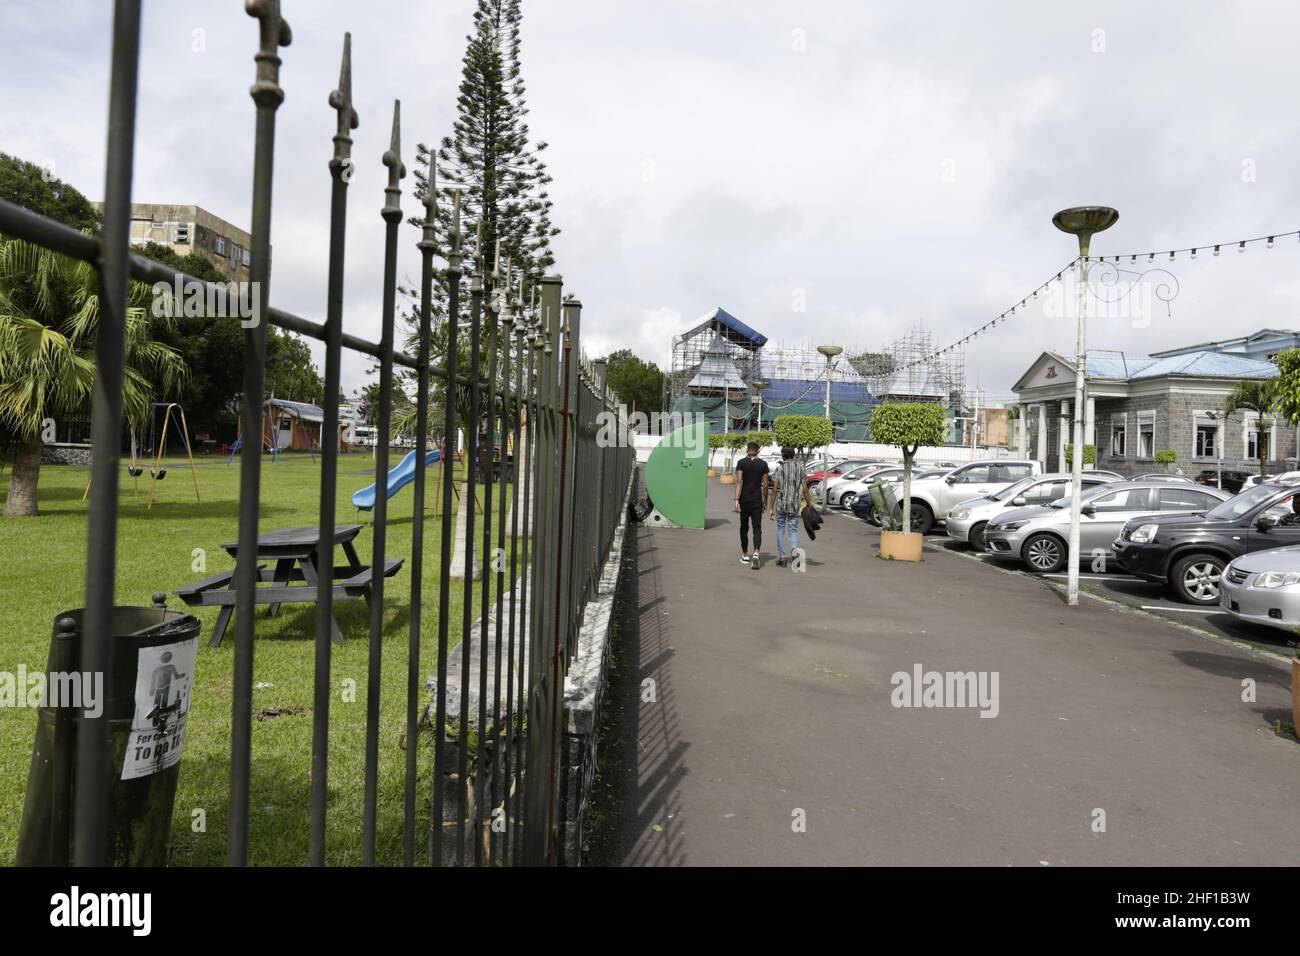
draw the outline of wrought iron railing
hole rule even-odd
[[[445,249],[448,321],[446,368],[430,360],[437,196],[432,176],[424,200],[418,348],[413,356],[394,347],[397,251],[402,217],[400,107],[395,102],[382,215],[386,225],[381,336],[377,343],[343,332],[345,232],[353,130],[359,126],[351,95],[350,37],[345,34],[339,85],[328,97],[338,122],[333,140],[327,297],[324,323],[291,314],[269,304],[273,152],[281,90],[279,49],[292,39],[278,0],[246,0],[261,29],[256,61],[251,278],[262,316],[277,327],[324,342],[324,395],[338,396],[343,349],[379,360],[380,384],[375,456],[374,567],[384,566],[394,368],[416,372],[418,413],[407,662],[403,863],[543,864],[556,861],[564,674],[574,653],[584,605],[593,593],[622,514],[634,465],[631,447],[597,440],[600,416],[618,413],[617,398],[579,357],[580,303],[564,297],[556,276],[514,276],[462,261],[457,192]],[[115,0],[103,232],[92,236],[0,199],[0,231],[97,266],[102,290],[91,429],[93,460],[89,510],[82,670],[109,675],[110,614],[114,601],[128,281],[197,283],[197,279],[131,253],[129,235],[140,37],[141,0]],[[481,523],[469,495],[463,583],[452,582],[452,522],[443,520],[438,555],[437,660],[421,661],[424,522],[431,385],[444,387],[442,435],[466,434],[464,460],[472,475],[482,434],[509,436],[515,452],[512,481],[484,474]],[[227,854],[229,865],[248,863],[253,768],[252,705],[261,455],[246,448],[240,460],[236,615]],[[77,746],[73,860],[79,865],[101,865],[107,860],[108,717],[82,713]],[[326,864],[332,581],[321,575],[316,604],[308,863]],[[362,853],[365,864],[376,863],[384,574],[373,576],[369,638]],[[267,324],[247,327],[241,418],[243,435],[262,434]],[[320,458],[320,542],[331,542],[335,531],[339,444],[325,440]],[[433,776],[427,793],[420,793],[416,742],[424,725],[433,732]],[[442,515],[453,514],[454,454],[440,457]],[[450,597],[462,587],[461,647],[451,648]],[[338,435],[337,403],[325,401],[322,436]],[[457,367],[462,323],[470,335],[469,368]],[[459,653],[459,696],[449,698],[448,670]],[[452,393],[467,394],[468,421],[460,421]],[[424,668],[433,665],[433,703],[426,707]],[[477,662],[477,714],[470,709],[470,676]],[[422,839],[417,824],[425,798],[430,826]],[[468,315],[463,315],[461,283],[469,275]]]

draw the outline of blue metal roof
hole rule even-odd
[[[1264,379],[1278,376],[1278,367],[1270,362],[1250,359],[1237,355],[1205,350],[1160,358],[1143,357],[1127,359],[1089,356],[1087,362],[1089,378],[1117,380],[1129,380],[1148,379],[1174,375],[1197,377],[1242,379]]]
[[[763,400],[780,402],[798,400],[814,402],[821,402],[825,400],[826,386],[824,378],[816,380],[781,378],[770,378],[768,387],[763,390]],[[866,384],[862,382],[832,381],[831,390],[831,402],[874,404],[875,400]]]
[[[743,337],[759,347],[766,345],[767,337],[754,330],[718,306],[712,316],[719,324]]]

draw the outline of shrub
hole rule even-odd
[[[911,517],[910,498],[913,457],[920,446],[940,446],[946,437],[946,421],[943,407],[937,404],[921,403],[882,403],[873,409],[870,427],[872,439],[876,442],[900,447],[904,462],[904,483],[902,509],[902,530],[911,530]]]

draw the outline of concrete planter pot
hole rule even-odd
[[[736,479],[734,474],[724,474],[720,476],[720,483],[725,485],[734,484]]]
[[[707,469],[707,477],[710,478],[717,477],[718,473],[715,469],[711,467]]]
[[[912,532],[882,531],[880,549],[882,558],[903,561],[918,562],[922,560],[922,550],[923,534]]]

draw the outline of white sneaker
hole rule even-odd
[[[752,570],[758,570],[760,566],[760,559],[759,554],[756,552],[752,554],[750,561],[750,566]]]
[[[750,565],[750,559],[746,557],[746,556],[742,554],[739,559],[739,563],[743,565]]]

